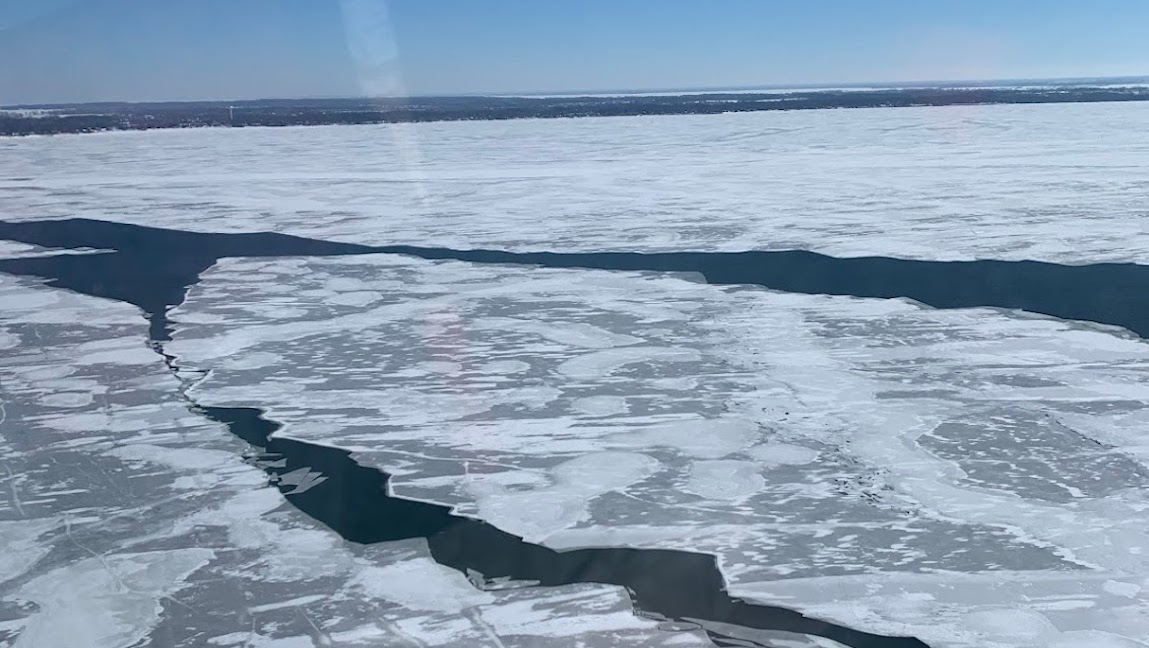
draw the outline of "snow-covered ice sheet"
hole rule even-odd
[[[353,450],[358,461],[388,470],[396,495],[442,503],[551,547],[616,546],[672,547],[716,553],[734,595],[782,605],[883,634],[912,634],[938,647],[1149,646],[1149,531],[1145,531],[1149,347],[1121,331],[993,310],[935,311],[907,302],[778,294],[663,275],[508,268],[374,256],[336,259],[225,260],[175,313],[178,362],[213,371],[192,393],[205,404],[268,408],[288,436]],[[810,249],[841,256],[878,255],[927,259],[1037,259],[1069,263],[1147,260],[1145,197],[1149,191],[1149,108],[1133,103],[778,112],[722,115],[270,129],[215,129],[0,140],[0,207],[6,219],[87,217],[198,231],[274,231],[360,243],[591,251]],[[131,645],[145,636],[165,645],[257,646],[370,645],[393,639],[429,645],[515,645],[563,645],[573,629],[590,645],[704,644],[698,633],[671,633],[633,615],[622,590],[595,586],[483,592],[432,561],[422,542],[352,546],[286,505],[225,429],[188,413],[176,380],[142,342],[147,326],[133,308],[0,277],[0,545],[0,645]],[[50,255],[54,250],[3,242],[0,258]],[[86,632],[72,635],[61,611],[82,610]]]
[[[1149,103],[1134,102],[758,112],[736,114],[256,129],[205,129],[0,139],[0,211],[5,219],[87,217],[201,231],[276,231],[351,242],[535,250],[722,250],[806,248],[840,256],[879,255],[927,259],[1033,259],[1071,263],[1149,260],[1145,198],[1149,192]]]
[[[487,266],[383,256],[325,259],[225,260],[209,272],[175,313],[176,341],[167,347],[183,365],[212,372],[193,392],[205,404],[260,407],[287,426],[277,434],[350,449],[359,461],[397,475],[391,486],[397,495],[448,504],[506,530],[557,548],[620,545],[700,550],[717,554],[734,593],[826,616],[872,632],[916,635],[934,646],[1021,647],[1135,645],[1148,627],[1149,532],[1144,528],[1149,451],[1142,434],[1149,411],[1149,345],[1123,331],[992,309],[936,311],[908,301],[784,294],[742,287],[719,287],[672,275]],[[351,303],[343,294],[374,295]]]
[[[568,646],[572,640],[587,646],[707,646],[703,633],[687,628],[672,632],[636,614],[622,588],[593,585],[481,591],[462,575],[434,562],[421,539],[365,546],[349,543],[287,504],[260,469],[243,459],[252,450],[220,426],[190,413],[180,394],[181,383],[146,345],[147,323],[135,307],[44,287],[28,280],[0,275],[0,548],[0,645],[15,648],[125,648],[142,645],[301,648],[316,646]]]

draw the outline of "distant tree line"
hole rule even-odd
[[[19,110],[0,111],[0,135],[29,135],[168,128],[327,125],[472,120],[729,113],[733,112],[845,108],[932,106],[1009,103],[1013,104],[1149,100],[1149,87],[1134,87],[946,88],[889,89],[842,91],[810,91],[779,93],[718,93],[665,96],[493,97],[442,97],[395,99],[270,100],[235,102],[139,103],[21,106]]]

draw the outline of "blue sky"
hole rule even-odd
[[[1149,75],[1149,3],[1144,0],[800,0],[585,0],[580,2],[505,0],[0,0],[0,104],[112,100],[177,100],[384,94],[440,94],[716,87],[890,81]]]

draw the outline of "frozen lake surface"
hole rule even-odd
[[[43,285],[32,277],[0,275],[0,453],[0,537],[13,551],[0,564],[0,641],[16,646],[572,645],[709,645],[708,633],[767,646],[838,646],[828,639],[648,618],[618,585],[500,586],[447,567],[423,538],[354,544],[284,501],[336,476],[279,464],[267,446],[246,444],[194,407],[259,408],[280,426],[271,437],[348,451],[358,464],[387,473],[390,496],[437,505],[549,549],[629,548],[715,555],[730,594],[875,634],[917,637],[932,647],[1134,647],[1149,637],[1149,490],[1149,345],[1125,328],[1000,308],[937,309],[920,302],[709,284],[696,274],[508,265],[381,254],[255,258],[239,254],[210,263],[169,317],[172,340],[152,349],[157,330],[130,304]],[[716,116],[102,134],[0,141],[0,208],[9,222],[81,216],[186,231],[288,233],[326,241],[519,251],[692,251],[805,249],[841,257],[1040,260],[1072,265],[1145,261],[1149,240],[1142,231],[1149,188],[1149,112],[1137,103],[834,111]],[[68,268],[104,268],[94,239],[84,244],[0,242],[0,261],[46,278],[54,255],[68,254]],[[132,261],[162,279],[179,246]],[[124,299],[128,289],[105,286],[88,292]]]
[[[807,111],[714,115],[251,129],[218,129],[104,133],[75,138],[28,137],[0,141],[0,197],[5,219],[88,217],[200,231],[279,231],[328,240],[518,250],[698,250],[809,249],[839,256],[879,255],[927,259],[1032,259],[1073,263],[1146,259],[1146,196],[1149,186],[1149,103],[1061,104]]]

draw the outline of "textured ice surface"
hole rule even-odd
[[[43,287],[29,281],[0,275],[0,420],[0,645],[16,648],[126,648],[139,645],[304,648],[315,646],[572,646],[704,646],[709,644],[698,630],[668,631],[634,614],[628,596],[621,588],[592,585],[491,591],[477,590],[460,574],[433,562],[423,541],[352,545],[286,503],[259,468],[243,460],[249,449],[221,426],[189,413],[180,395],[180,382],[145,344],[148,323],[130,306]],[[802,646],[821,645],[799,637]]]
[[[391,486],[399,496],[441,502],[554,548],[621,545],[690,549],[716,553],[734,593],[830,617],[869,631],[915,635],[935,646],[1093,646],[1102,637],[1144,636],[1149,533],[1144,526],[1149,453],[1142,437],[1149,410],[1149,345],[1119,330],[991,309],[937,311],[906,301],[799,295],[703,284],[670,275],[485,266],[384,256],[325,259],[227,260],[211,270],[174,314],[177,340],[168,347],[182,365],[213,371],[193,392],[205,403],[236,406],[258,403],[287,426],[278,434],[355,450],[357,460],[397,475]],[[341,290],[376,293],[379,300],[357,308],[337,298]],[[258,285],[237,280],[255,273],[263,278]]]
[[[206,129],[0,140],[0,210],[6,219],[82,216],[185,229],[234,232],[270,230],[354,242],[534,250],[720,250],[805,248],[842,256],[875,255],[932,259],[985,258],[1063,261],[1147,260],[1145,195],[1149,189],[1149,104],[1135,103],[1008,105],[744,113],[740,114],[257,129]]]
[[[214,371],[195,393],[209,404],[269,407],[287,435],[352,449],[360,461],[392,471],[398,495],[450,504],[553,547],[632,546],[688,548],[716,553],[735,593],[886,634],[915,634],[937,647],[1144,647],[1149,615],[1146,514],[1147,345],[1119,332],[992,310],[934,311],[905,302],[785,295],[641,274],[536,270],[365,256],[357,259],[225,261],[177,312],[180,361]],[[1145,104],[1062,104],[315,128],[170,131],[0,140],[0,207],[6,219],[89,217],[192,230],[284,232],[352,242],[593,251],[812,249],[836,255],[1146,262],[1149,116]],[[504,645],[565,645],[575,629],[589,645],[697,645],[698,633],[665,633],[631,614],[624,592],[606,586],[480,592],[431,562],[422,542],[351,546],[286,505],[224,429],[187,413],[175,380],[142,344],[145,324],[134,309],[1,277],[0,299],[0,645],[130,644],[143,635],[158,645],[264,646],[353,645],[493,645],[496,630]],[[91,631],[76,637],[57,618],[62,605],[91,615]],[[0,258],[51,253],[33,246],[1,244]],[[60,582],[83,584],[92,595],[81,604]],[[303,472],[288,479],[304,490],[323,477]],[[379,577],[403,584],[382,591]]]

